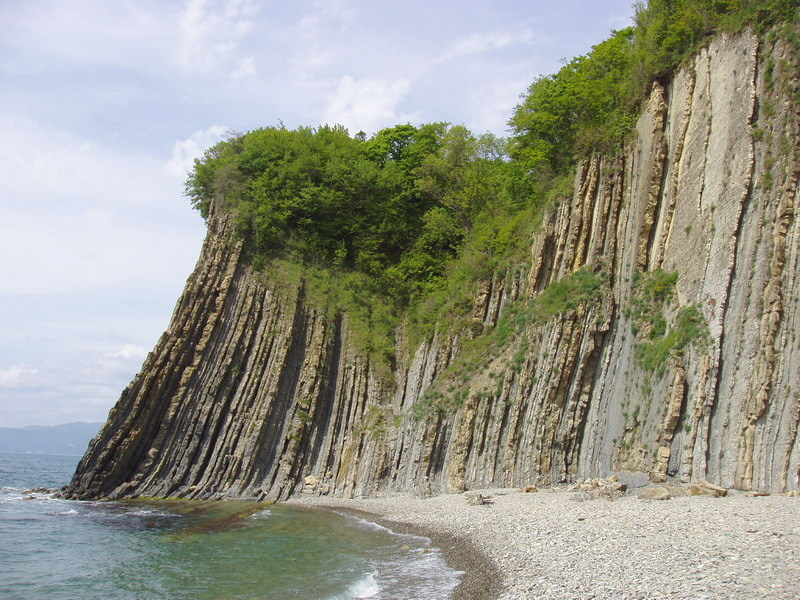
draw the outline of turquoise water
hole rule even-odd
[[[358,598],[439,600],[449,598],[461,575],[446,565],[440,554],[426,538],[395,534],[380,526],[348,515],[289,507],[240,502],[165,501],[161,502],[83,502],[54,499],[51,494],[26,491],[38,487],[56,488],[66,484],[79,457],[0,454],[0,596],[3,600],[128,599],[134,600],[177,599],[195,600],[252,599],[345,600]]]

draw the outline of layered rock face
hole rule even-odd
[[[201,258],[178,303],[170,325],[83,458],[66,493],[72,497],[179,496],[193,498],[283,499],[301,491],[342,496],[368,496],[400,492],[426,495],[482,487],[553,483],[628,471],[772,492],[800,489],[800,339],[800,230],[795,216],[800,172],[798,53],[779,38],[764,41],[748,34],[717,38],[666,86],[656,84],[630,143],[617,158],[595,156],[578,167],[573,198],[550,210],[532,243],[530,264],[510,267],[476,290],[472,326],[459,334],[440,334],[399,355],[392,382],[354,348],[347,314],[332,317],[307,298],[303,285],[282,287],[265,280],[244,263],[229,215],[213,213]],[[593,297],[545,319],[525,317],[549,287],[583,269],[603,281]],[[515,335],[480,347],[514,313]]]

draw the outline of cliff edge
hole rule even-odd
[[[392,381],[354,349],[347,314],[330,315],[308,299],[303,285],[281,286],[266,280],[244,261],[231,216],[220,209],[211,212],[207,240],[169,326],[91,444],[65,494],[75,498],[149,496],[224,499],[283,499],[300,492],[360,498],[401,492],[425,495],[479,488],[563,482],[627,471],[772,492],[800,489],[800,339],[800,232],[795,214],[798,198],[800,114],[797,52],[779,37],[765,42],[749,33],[715,38],[666,84],[655,84],[631,139],[617,156],[593,156],[578,167],[572,200],[551,208],[532,244],[530,264],[509,266],[476,289],[471,325],[461,333],[439,334],[399,353]],[[537,309],[556,284],[592,282],[589,292],[553,315]]]

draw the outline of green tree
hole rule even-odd
[[[449,128],[437,153],[429,154],[418,170],[418,185],[423,197],[452,211],[458,218],[465,231],[471,231],[474,217],[488,206],[496,204],[500,194],[501,181],[500,173],[503,167],[505,155],[504,142],[490,134],[476,136],[460,125]]]
[[[573,59],[556,74],[539,78],[529,87],[527,96],[516,109],[509,123],[514,134],[510,148],[511,155],[524,164],[540,178],[548,179],[563,172],[573,164],[575,155],[612,147],[631,126],[631,118],[635,105],[631,100],[628,77],[631,63],[633,30],[630,28],[612,33],[612,37],[593,48],[590,54]]]
[[[645,93],[652,79],[666,76],[678,65],[699,48],[711,35],[721,30],[736,32],[748,27],[761,30],[775,23],[797,21],[800,17],[800,9],[797,0],[650,0],[646,2],[639,1],[635,5],[635,59],[637,67],[633,78],[640,94]]]

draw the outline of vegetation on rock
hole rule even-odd
[[[797,22],[770,29],[760,42],[752,33],[720,37],[664,90],[668,104],[650,103],[635,144],[625,140],[619,156],[592,156],[570,175],[581,154],[622,143],[627,100],[636,105],[637,27],[608,41],[601,61],[593,63],[596,49],[542,86],[565,85],[564,106],[554,94],[546,103],[522,102],[521,111],[561,111],[569,130],[558,146],[524,124],[509,142],[443,124],[392,127],[368,139],[334,127],[289,131],[278,128],[231,136],[197,163],[187,189],[197,207],[212,220],[207,243],[170,324],[82,461],[66,495],[77,498],[180,495],[192,498],[279,500],[303,491],[346,497],[403,493],[423,494],[568,481],[609,471],[636,471],[777,492],[797,488],[797,338],[798,273],[792,261],[798,241],[792,230],[797,157],[791,142],[797,131]],[[603,90],[591,110],[579,111],[589,82]],[[671,6],[670,19],[691,3],[651,3],[641,11]],[[431,344],[416,343],[440,327]],[[382,375],[398,376],[395,390]],[[707,332],[703,314],[715,319]],[[774,175],[766,193],[765,171]],[[391,362],[407,358],[407,370]],[[649,135],[658,125],[666,135]]]
[[[637,3],[633,26],[613,33],[588,53],[567,63],[558,73],[536,79],[510,119],[511,139],[474,134],[462,126],[437,123],[415,126],[407,124],[384,129],[368,139],[363,133],[352,136],[340,126],[290,129],[270,127],[242,134],[232,133],[197,160],[186,184],[186,192],[195,207],[207,218],[213,203],[234,214],[251,264],[259,270],[282,258],[303,265],[324,282],[326,303],[346,312],[363,339],[385,339],[364,350],[387,357],[392,354],[391,331],[405,317],[414,340],[432,334],[437,322],[455,322],[469,313],[475,283],[486,278],[503,262],[524,262],[529,240],[544,210],[555,198],[570,196],[575,161],[596,151],[613,151],[622,145],[652,81],[666,76],[713,34],[798,19],[798,8],[795,0],[651,0]]]
[[[642,368],[660,375],[665,373],[669,358],[680,356],[687,346],[699,344],[708,337],[708,328],[700,310],[694,305],[684,306],[677,310],[671,318],[667,311],[675,296],[675,288],[678,278],[678,272],[669,273],[659,269],[646,273],[638,274],[633,284],[632,302],[626,313],[632,319],[633,331],[641,341],[636,346],[636,357]]]

